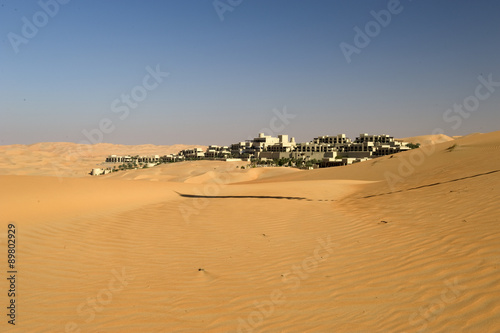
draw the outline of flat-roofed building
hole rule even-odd
[[[326,144],[334,146],[339,146],[346,145],[351,143],[350,139],[346,137],[346,134],[339,134],[335,136],[329,136],[329,135],[317,137],[318,138],[314,138],[313,143],[318,144]]]
[[[232,156],[234,156],[238,157],[242,156],[247,148],[251,146],[250,145],[248,142],[239,142],[230,145],[230,151]]]
[[[358,147],[363,147],[362,151],[369,151],[371,152],[370,156],[381,156],[396,153],[401,151],[405,151],[410,149],[405,143],[394,140],[394,137],[385,134],[381,135],[369,135],[365,133],[359,135],[354,142],[354,145]]]
[[[389,135],[370,135],[366,133],[360,134],[353,142],[344,134],[319,136],[308,142],[296,143],[294,138],[284,134],[274,137],[260,132],[257,137],[227,146],[210,145],[205,152],[200,148],[194,148],[182,150],[178,154],[143,156],[123,156],[111,155],[106,158],[106,162],[113,163],[158,163],[163,161],[172,162],[188,159],[217,159],[240,158],[247,160],[253,158],[266,160],[287,158],[307,160],[323,160],[323,166],[345,165],[365,160],[374,157],[391,154],[410,149],[405,142],[399,142]]]
[[[91,170],[90,174],[94,176],[103,175],[111,173],[111,170],[109,168],[105,169],[97,168],[95,168]]]
[[[133,162],[134,159],[130,156],[126,155],[127,156],[124,156],[111,155],[106,158],[106,162],[113,163],[124,163]]]
[[[185,159],[184,156],[176,154],[169,154],[161,157],[161,160],[165,162],[172,162],[181,161]]]
[[[190,149],[187,149],[183,150],[178,154],[183,156],[187,159],[200,159],[204,157],[205,155],[202,149],[200,148],[194,148]]]
[[[130,156],[126,155],[126,156],[111,155],[106,158],[106,162],[111,163],[140,163],[138,162],[147,163],[158,163],[160,160],[160,156],[158,155],[144,156]]]
[[[247,156],[253,158],[261,158],[261,153],[267,151],[268,147],[273,145],[278,144],[284,140],[288,140],[288,135],[281,135],[281,139],[278,137],[267,136],[263,133],[259,133],[258,137],[251,140],[247,140],[245,143],[245,147],[240,155]]]
[[[339,166],[343,166],[361,162],[366,161],[371,159],[369,158],[360,158],[348,157],[344,157],[339,159],[337,158],[324,158],[320,164],[319,165],[320,168],[332,167]]]
[[[137,157],[137,161],[139,162],[146,163],[156,163],[160,162],[160,156],[158,155],[154,155],[150,156],[141,156]]]
[[[210,145],[205,152],[205,158],[226,158],[231,155],[231,151],[230,151],[228,146],[224,146]]]

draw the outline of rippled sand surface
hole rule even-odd
[[[500,132],[477,134],[350,166],[307,171],[285,168],[240,169],[243,162],[186,162],[95,177],[73,174],[69,177],[56,176],[38,149],[31,152],[22,147],[19,157],[14,146],[0,150],[2,192],[0,196],[0,251],[6,251],[7,223],[15,223],[18,233],[18,298],[16,326],[7,325],[6,315],[0,324],[0,332],[497,332],[500,325],[500,227],[498,201],[500,194]],[[7,307],[7,283],[0,285],[0,306]]]

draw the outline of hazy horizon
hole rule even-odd
[[[234,143],[242,142],[248,140],[246,137],[245,139],[237,140],[231,142],[221,143],[218,144],[211,142],[185,143],[181,142],[175,142],[167,144],[159,143],[151,143],[147,142],[139,143],[118,143],[108,142],[104,141],[96,143],[89,142],[83,142],[88,140],[84,139],[79,142],[67,141],[40,141],[29,143],[20,143],[4,144],[0,144],[0,146],[7,146],[22,145],[29,146],[44,143],[61,143],[88,144],[92,145],[97,144],[110,144],[114,145],[135,146],[151,145],[158,146],[173,146],[177,145],[192,146],[207,146],[211,145],[228,146]],[[304,142],[312,142],[314,138],[323,135],[317,135],[313,137],[304,139],[305,140],[299,140],[294,136],[288,133],[282,133],[288,135],[290,140],[293,136],[297,143]],[[464,137],[469,135],[480,134],[485,134],[489,132],[481,133],[483,132],[473,132],[467,134],[454,136],[443,133],[437,133],[446,135],[452,138],[455,137]],[[388,134],[392,136],[396,139],[410,138],[412,136],[401,136],[399,137],[391,135],[391,133],[366,133],[368,134],[381,135]],[[418,137],[422,136],[424,137],[428,136],[430,141],[430,136],[434,134],[430,133],[428,134],[414,135],[414,137]],[[349,139],[353,140],[361,134],[362,133],[352,136],[346,135]],[[331,135],[344,134],[346,133],[339,133],[335,134],[324,134],[327,135]],[[257,137],[259,135],[253,135],[252,139]],[[280,134],[272,135],[276,137]]]
[[[438,129],[450,136],[499,130],[500,76],[498,3],[493,1],[418,1],[402,0],[338,3],[327,1],[231,1],[212,1],[116,2],[47,0],[18,3],[0,0],[0,33],[3,39],[0,59],[2,110],[0,145],[91,141],[84,133],[92,133],[97,143],[173,145],[174,144],[225,145],[255,137],[262,130],[268,135],[288,134],[300,142],[309,141],[318,136],[344,133],[353,139],[361,133],[389,134],[397,138],[429,134]],[[279,117],[285,110],[289,117]]]

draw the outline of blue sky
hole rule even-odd
[[[54,2],[60,7],[52,17],[46,14],[38,1],[0,0],[0,115],[0,145],[55,141],[80,142],[87,139],[83,132],[101,131],[102,136],[94,135],[95,141],[125,144],[228,144],[249,138],[264,128],[271,129],[267,134],[290,134],[300,141],[308,141],[317,136],[344,133],[353,138],[360,133],[391,134],[397,137],[430,134],[438,127],[449,135],[500,130],[500,87],[496,87],[472,112],[450,113],[443,119],[447,110],[475,94],[479,75],[500,83],[500,1],[401,0],[389,23],[372,31],[369,44],[351,55],[349,64],[340,47],[341,42],[355,46],[355,27],[366,33],[366,24],[375,20],[371,12],[386,11],[398,1],[254,0],[220,0],[228,9],[220,19],[212,0],[118,1],[72,1],[41,0],[55,12]],[[113,112],[112,103],[124,95],[141,91],[148,67],[154,69],[159,65],[160,71],[169,73],[121,120],[121,113]],[[284,123],[273,121],[275,110],[285,110],[295,117]],[[25,21],[39,23],[37,34],[26,35]],[[111,121],[104,133],[98,127],[103,118]],[[24,38],[23,44],[12,36]]]

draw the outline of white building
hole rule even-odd
[[[213,159],[218,158],[226,158],[231,155],[231,151],[230,151],[228,146],[222,146],[210,145],[205,152],[205,158],[209,158]]]
[[[190,149],[187,149],[183,150],[178,154],[184,156],[184,158],[189,159],[200,159],[206,156],[205,155],[205,154],[201,148],[194,148]]]
[[[387,155],[403,151],[409,150],[410,148],[406,146],[407,143],[395,141],[393,137],[385,134],[381,135],[369,135],[365,133],[359,135],[353,143],[342,147],[341,151],[347,154],[348,157],[355,157],[359,158],[380,156]]]
[[[133,164],[142,163],[157,163],[161,160],[159,155],[145,156],[127,156],[129,155],[123,156],[111,155],[106,158],[106,162],[111,163],[135,163]]]
[[[111,171],[112,170],[108,169],[95,168],[91,170],[90,174],[94,176],[103,175],[111,173]]]

